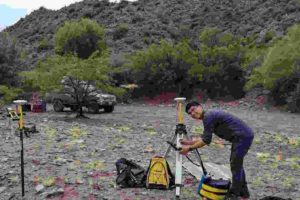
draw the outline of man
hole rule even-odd
[[[182,149],[180,153],[183,154],[187,154],[191,150],[202,147],[211,143],[213,133],[219,137],[228,141],[232,142],[230,161],[231,170],[232,174],[232,184],[226,199],[234,199],[241,198],[246,199],[250,197],[248,189],[245,176],[245,172],[243,166],[243,161],[246,154],[252,143],[254,135],[250,127],[246,125],[243,121],[232,115],[221,110],[204,111],[202,106],[197,102],[191,102],[186,105],[186,111],[191,117],[195,119],[202,120],[204,127],[204,131],[202,135],[199,139],[195,140],[190,140],[182,139],[181,142],[183,145]]]

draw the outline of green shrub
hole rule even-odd
[[[59,28],[54,37],[55,41],[55,52],[60,55],[71,53],[76,55],[81,58],[85,59],[91,56],[94,52],[99,51],[97,52],[102,53],[106,50],[106,46],[104,36],[104,27],[93,21],[89,19],[84,19],[84,18],[78,21],[69,21],[65,22],[63,26]]]
[[[269,30],[265,33],[264,40],[266,42],[267,42],[271,40],[276,36],[276,32],[273,30]]]
[[[0,85],[0,106],[2,106],[6,103],[11,103],[11,102],[18,94],[22,92],[22,90],[18,88],[8,87],[4,85]]]
[[[201,78],[201,66],[197,66],[197,59],[196,55],[190,47],[187,41],[183,41],[176,44],[162,40],[159,44],[151,44],[147,49],[138,51],[127,57],[129,63],[124,67],[133,69],[135,79],[137,84],[141,86],[138,90],[143,91],[144,95],[150,96],[154,96],[163,92],[176,92],[178,93],[185,92],[190,94],[191,88],[189,88],[189,84],[193,82],[191,74],[199,70],[198,76]],[[192,71],[191,68],[195,63],[195,67]]]
[[[48,49],[49,45],[48,44],[48,40],[45,38],[44,38],[38,42],[38,50],[41,51],[39,50],[44,50]]]
[[[27,55],[25,50],[23,48],[20,53],[20,58],[23,62],[27,57]]]
[[[113,38],[116,40],[121,38],[125,36],[129,30],[129,28],[127,24],[119,24],[116,28],[113,34]]]
[[[17,72],[19,71],[18,66],[19,66],[21,62],[20,55],[21,50],[15,38],[11,37],[7,32],[0,32],[0,84],[11,86],[16,86],[18,85]]]
[[[261,85],[268,89],[273,88],[274,83],[279,79],[285,77],[289,77],[295,70],[295,63],[300,57],[300,25],[294,25],[293,27],[289,28],[287,34],[282,38],[275,41],[273,45],[268,48],[266,55],[261,66],[253,70],[253,72],[249,78],[249,80],[247,83],[246,88],[249,89],[257,85]]]
[[[245,59],[244,56],[245,48],[241,45],[242,39],[235,37],[229,33],[225,33],[220,30],[216,28],[205,28],[200,34],[199,38],[200,40],[200,46],[199,57],[200,63],[204,66],[203,69],[204,79],[201,84],[204,88],[208,97],[212,99],[221,98],[226,96],[234,99],[242,97],[245,93],[243,89],[246,82],[246,79],[244,70],[241,66]]]
[[[276,80],[272,89],[271,90],[270,95],[275,105],[284,105],[287,103],[287,99],[291,94],[291,93],[295,91],[300,78],[300,74],[298,73],[293,73],[293,74],[287,77],[282,77]]]
[[[288,109],[293,112],[300,112],[300,80],[299,82],[300,77],[298,77],[298,82],[294,91],[291,92],[290,95],[287,99],[287,101]]]

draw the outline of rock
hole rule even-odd
[[[4,187],[0,187],[0,194],[6,190],[8,188]]]
[[[58,158],[54,160],[54,164],[58,166],[60,166],[67,163],[67,160],[63,158],[59,157]]]
[[[35,186],[36,193],[39,193],[43,191],[44,190],[44,186],[42,184],[38,184],[40,185]]]
[[[56,188],[48,192],[43,193],[43,194],[45,197],[46,198],[54,197],[59,195],[63,193],[64,193],[64,189],[62,188]]]
[[[79,144],[84,143],[84,140],[80,139],[79,140],[75,140],[75,142]]]
[[[152,148],[152,145],[148,145],[145,149],[144,152],[148,153],[152,153],[156,151]]]

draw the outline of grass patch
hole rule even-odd
[[[202,134],[204,130],[203,126],[192,126],[191,130],[191,134],[192,133],[196,135],[201,135]]]
[[[262,143],[260,138],[255,138],[253,142],[255,143],[253,144],[261,144]]]
[[[270,153],[256,153],[256,157],[258,160],[259,161],[263,163],[266,163],[267,160],[270,159]]]
[[[291,137],[293,138],[288,138],[288,144],[293,147],[299,147],[300,141],[300,137]]]
[[[284,137],[279,133],[278,133],[274,135],[274,141],[278,143],[280,143],[284,142]]]
[[[103,162],[96,160],[94,161],[93,161],[89,163],[83,165],[86,170],[103,170],[105,168],[105,164],[104,166]]]
[[[46,135],[46,149],[48,150],[53,143],[54,139],[56,136],[57,132],[55,128],[47,127],[46,126],[44,131]]]
[[[19,177],[20,176],[17,175],[9,177],[9,179],[12,183],[16,183],[19,182]]]
[[[146,133],[150,136],[152,136],[157,134],[156,129],[155,131],[154,127],[150,126],[146,128]]]
[[[261,187],[263,183],[262,180],[262,178],[260,177],[255,178],[252,182],[253,186],[256,187]]]
[[[293,187],[295,180],[293,177],[285,177],[282,182],[283,187],[287,189],[289,189],[293,188]]]
[[[43,181],[43,185],[46,187],[50,187],[54,185],[55,185],[55,178],[53,177],[48,177]]]
[[[75,140],[81,138],[82,136],[86,136],[87,134],[87,132],[83,130],[79,127],[72,127],[69,131],[69,133],[72,139]]]
[[[131,132],[132,130],[132,128],[131,127],[126,125],[123,125],[116,128],[116,129],[121,132]]]
[[[300,157],[293,157],[291,158],[287,158],[286,161],[288,164],[293,170],[300,169]],[[299,174],[300,176],[300,173]]]

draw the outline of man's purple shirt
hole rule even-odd
[[[251,128],[245,123],[240,119],[232,115],[221,110],[213,109],[215,110],[211,110],[204,112],[203,123],[204,127],[204,131],[202,136],[201,136],[203,141],[207,144],[210,144],[212,139],[212,135],[213,133],[220,137],[221,138],[231,142],[238,142],[243,139],[252,138],[253,138],[253,132]]]

